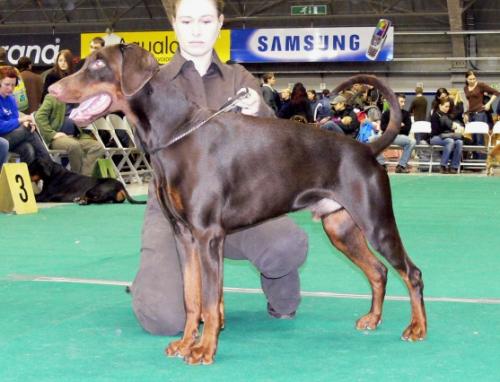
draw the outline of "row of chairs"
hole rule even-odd
[[[476,121],[466,124],[463,134],[470,137],[474,134],[482,135],[484,139],[484,145],[463,145],[463,151],[464,155],[461,164],[461,169],[471,168],[478,169],[486,169],[486,159],[471,159],[468,153],[474,153],[483,154],[485,158],[495,145],[500,144],[500,120],[495,124],[490,135],[488,123]],[[415,147],[415,159],[408,163],[427,169],[430,174],[434,167],[440,165],[440,154],[443,148],[442,146],[418,143]],[[428,121],[417,121],[412,123],[410,135],[421,134],[431,134],[431,123]],[[397,164],[397,160],[393,161],[389,160],[387,164]],[[390,146],[390,149],[402,149],[398,146]]]
[[[125,183],[136,183],[141,184],[151,178],[153,171],[148,159],[145,153],[136,141],[132,127],[126,118],[122,118],[115,114],[111,114],[97,120],[85,128],[90,132],[105,150],[105,158],[110,159],[117,175],[120,180]],[[104,132],[111,137],[108,144],[103,141],[100,132]],[[117,132],[122,131],[120,135],[128,138],[128,146],[124,146]]]
[[[105,158],[109,159],[117,178],[124,183],[135,183],[142,184],[148,181],[152,177],[153,171],[148,159],[144,152],[137,143],[133,133],[133,129],[126,117],[122,118],[117,115],[112,114],[101,118],[84,128],[88,133],[92,134],[96,140],[103,148],[105,152]],[[66,150],[58,150],[50,149],[42,139],[49,154],[53,160],[60,163],[63,157],[67,156]],[[127,137],[128,145],[124,146],[119,136]],[[110,137],[109,142],[104,142],[102,136],[106,135]],[[117,131],[121,131],[118,135]]]

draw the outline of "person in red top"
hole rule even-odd
[[[464,92],[469,104],[468,113],[469,121],[482,121],[487,122],[486,112],[489,112],[495,100],[500,94],[498,91],[482,82],[478,82],[474,71],[471,70],[466,73],[466,85],[464,88]],[[485,98],[485,94],[490,96],[489,102],[484,102]]]
[[[465,74],[466,81],[466,85],[464,88],[464,92],[468,102],[469,103],[468,110],[464,118],[465,122],[480,121],[487,123],[489,122],[487,113],[491,111],[491,107],[495,100],[500,94],[498,91],[482,82],[478,82],[474,71],[470,70]],[[482,134],[473,134],[473,144],[478,145],[484,145],[484,138]],[[476,154],[478,158],[476,159],[484,159],[485,154]],[[490,97],[489,101],[485,103],[485,95],[489,95]]]

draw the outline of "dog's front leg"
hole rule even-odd
[[[224,324],[223,319],[223,250],[224,236],[221,230],[215,230],[211,229],[204,232],[203,237],[199,239],[200,249],[201,272],[202,280],[202,317],[204,324],[203,329],[203,333],[199,342],[191,348],[191,353],[185,359],[188,364],[209,364],[213,363],[217,347],[219,333]]]
[[[174,230],[176,238],[177,249],[182,269],[184,286],[184,297],[186,313],[186,321],[182,339],[171,342],[165,351],[168,356],[177,356],[185,358],[190,354],[192,346],[195,344],[198,336],[198,331],[201,315],[201,278],[199,246],[197,242],[186,227],[182,226],[176,226]]]

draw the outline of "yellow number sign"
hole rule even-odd
[[[28,170],[26,163],[7,163],[2,166],[2,171],[0,175],[0,211],[5,212],[14,212],[17,214],[25,214],[38,212],[36,201],[34,195]]]

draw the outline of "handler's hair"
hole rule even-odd
[[[5,78],[15,78],[16,80],[16,85],[17,87],[18,77],[17,72],[15,68],[13,66],[7,65],[3,65],[5,66],[0,66],[0,81],[4,79]]]
[[[173,23],[173,20],[176,14],[177,7],[178,5],[182,0],[162,0],[162,2],[166,10],[167,16],[171,24]],[[224,4],[224,0],[211,0],[214,4],[218,12],[218,16],[220,16],[223,12]]]

